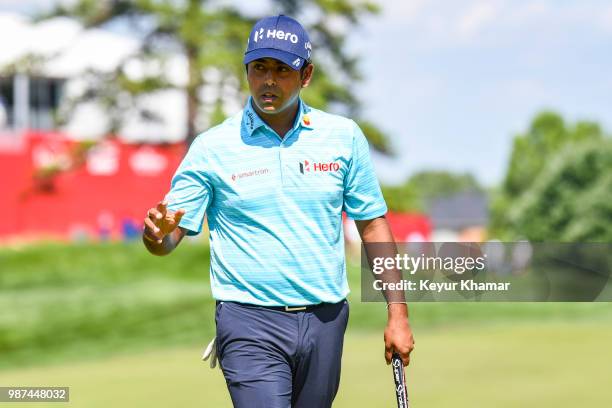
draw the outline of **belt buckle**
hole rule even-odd
[[[303,311],[307,309],[307,307],[305,306],[296,307],[284,306],[284,310],[287,312],[298,311]]]

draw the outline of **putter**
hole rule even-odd
[[[399,408],[408,408],[409,404],[406,385],[405,372],[402,360],[398,353],[392,353],[392,361],[393,377],[394,377],[397,406]]]

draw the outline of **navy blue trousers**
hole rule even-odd
[[[287,312],[230,302],[220,302],[217,306],[215,318],[217,327],[217,348],[220,364],[235,408],[330,408],[339,387],[343,341],[349,314],[348,303],[344,301],[336,304],[328,304],[306,312]]]

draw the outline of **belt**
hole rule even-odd
[[[272,310],[292,313],[299,312],[307,312],[315,310],[322,307],[339,304],[337,303],[321,303],[312,305],[296,306],[264,306],[244,303],[232,301],[229,303],[235,303],[235,304],[247,307],[260,308]],[[346,300],[342,300],[340,303],[344,302]],[[216,303],[218,304],[221,302],[217,301]]]

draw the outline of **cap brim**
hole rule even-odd
[[[244,59],[244,64],[247,64],[255,60],[265,58],[271,58],[279,60],[287,65],[289,65],[292,69],[297,70],[301,69],[305,61],[302,57],[288,52],[275,49],[267,48],[259,48],[249,52],[245,54]]]

